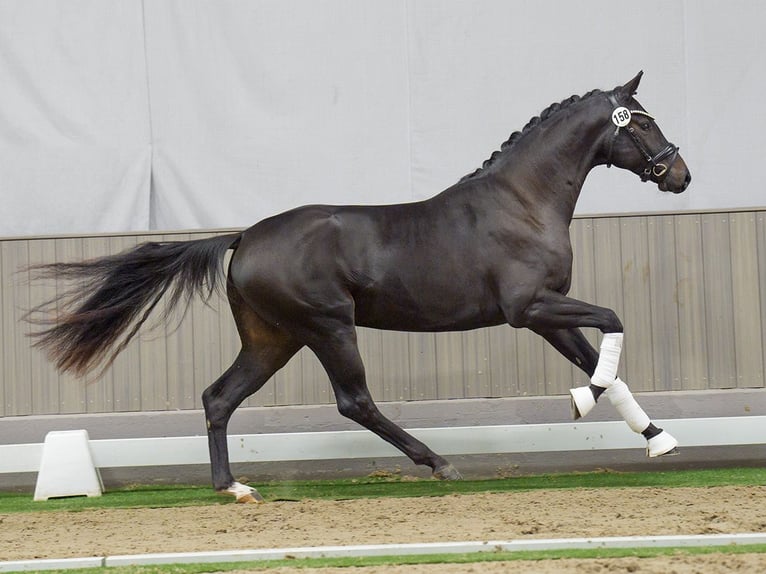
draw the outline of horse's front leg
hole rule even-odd
[[[622,324],[612,310],[586,303],[552,291],[546,291],[536,297],[521,310],[515,309],[513,317],[518,326],[525,326],[540,334],[568,359],[591,376],[591,385],[570,390],[574,419],[587,415],[593,407],[601,394],[605,393],[618,412],[634,432],[642,434],[647,440],[647,455],[653,457],[676,452],[677,440],[669,434],[654,425],[635,399],[626,384],[617,377],[623,339]],[[579,331],[579,327],[598,327],[604,334],[601,344],[600,353],[596,352]]]
[[[574,406],[573,410],[584,416],[589,412],[599,395],[603,392],[634,433],[641,433],[647,440],[647,456],[652,457],[677,453],[677,440],[669,433],[655,426],[636,400],[626,384],[617,375],[623,340],[623,333],[605,333],[601,341],[599,359],[589,387],[582,387],[570,390]]]
[[[600,360],[599,354],[588,341],[579,329],[546,329],[534,328],[534,332],[546,339],[550,344],[572,363],[586,373],[592,379]],[[576,420],[588,414],[606,388],[592,383],[587,387],[581,387],[570,390],[571,398],[572,418]]]

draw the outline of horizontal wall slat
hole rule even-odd
[[[571,229],[574,265],[571,296],[615,309],[626,327],[625,348],[620,373],[635,390],[681,390],[765,386],[764,343],[766,336],[766,210],[718,213],[634,216],[574,219]],[[201,407],[201,391],[225,370],[239,351],[238,338],[226,299],[216,294],[208,304],[195,300],[179,329],[174,321],[138,337],[100,379],[89,383],[58,374],[40,351],[29,346],[28,326],[20,321],[24,311],[64,290],[64,284],[28,282],[28,273],[16,271],[30,264],[75,260],[114,253],[147,240],[179,240],[209,236],[211,231],[56,238],[17,238],[0,241],[0,359],[0,416],[43,414],[189,409]],[[377,400],[422,400],[440,398],[555,395],[565,394],[570,387],[587,383],[587,376],[570,364],[532,332],[502,326],[463,333],[411,334],[359,329],[360,352],[365,363],[371,392]],[[316,358],[304,348],[246,405],[283,405],[332,403],[334,399],[326,376]],[[586,337],[596,346],[600,338],[594,329],[584,329]]]

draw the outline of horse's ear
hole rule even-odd
[[[643,74],[643,71],[639,71],[637,75],[623,86],[622,85],[622,89],[627,96],[631,96],[637,92],[639,84]]]

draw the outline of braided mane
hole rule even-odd
[[[602,90],[595,89],[581,96],[574,95],[566,99],[559,103],[554,103],[542,111],[539,116],[531,118],[521,131],[516,131],[512,133],[506,141],[501,144],[500,150],[494,151],[488,159],[484,161],[481,167],[470,173],[462,177],[458,182],[463,182],[476,176],[492,165],[501,154],[510,148],[520,139],[525,135],[547,119],[559,111],[568,107],[593,95],[602,93]]]

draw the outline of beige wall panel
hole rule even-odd
[[[704,272],[707,349],[709,383],[710,388],[727,388],[736,387],[736,367],[734,343],[734,313],[732,291],[732,276],[730,239],[728,214],[703,214],[701,218],[702,232],[702,248]]]
[[[19,286],[18,278],[13,276],[17,270],[29,264],[28,250],[26,242],[4,242],[0,254],[0,271],[3,277],[2,305],[3,313],[2,340],[2,370],[4,378],[4,411],[6,416],[30,413],[34,411],[31,377],[29,344],[19,328],[23,310],[29,307],[29,291],[26,285]]]
[[[335,403],[335,398],[328,377],[317,357],[309,349],[305,348],[300,352],[301,370],[304,387],[313,399],[312,403],[305,404],[318,404]]]
[[[115,376],[121,382],[126,382],[124,372],[129,366],[129,360],[133,350],[132,345],[130,349],[125,349],[117,358],[113,367],[98,375],[91,384],[85,383],[84,387],[86,398],[87,412],[91,413],[108,412],[114,412],[118,410],[114,400],[114,384]],[[66,240],[71,244],[71,248],[65,254],[65,261],[76,261],[82,259],[88,260],[108,254],[119,252],[118,242],[122,239],[119,237],[103,237],[99,238],[83,238],[79,240]],[[78,387],[83,386],[84,382],[75,379],[73,383],[63,385],[67,387]]]
[[[623,304],[623,289],[621,277],[622,269],[621,230],[620,219],[616,217],[594,219],[594,255],[596,267],[596,282],[595,299],[588,302],[612,309],[618,316],[624,325],[626,321]],[[639,352],[636,346],[640,341],[634,341],[632,334],[629,329],[625,335],[623,346],[622,357],[618,375],[630,385],[630,380],[627,376],[626,365],[631,358],[630,355]]]
[[[363,328],[357,328],[358,344],[360,355],[364,364],[367,384],[373,397],[377,400],[384,396],[385,370],[385,353],[383,335],[381,331]],[[320,367],[320,371],[314,376],[321,376],[324,372]],[[396,358],[401,361],[401,356]]]
[[[467,398],[488,397],[492,396],[491,389],[491,377],[488,371],[490,363],[489,358],[489,350],[488,331],[484,329],[462,332],[462,360],[464,371],[464,396]]]
[[[704,270],[703,266],[701,216],[697,215],[676,216],[676,245],[677,291],[682,388],[687,390],[708,388],[707,350]]]
[[[651,319],[650,272],[648,249],[648,228],[646,217],[625,217],[621,223],[621,247],[623,298],[623,319],[627,337],[623,362],[627,376],[626,381],[634,391],[649,391],[654,389],[654,380],[652,346],[653,329]]]
[[[380,364],[381,368],[380,381],[375,381],[380,384],[380,390],[373,395],[384,401],[393,401],[410,400],[410,390],[408,377],[409,371],[409,347],[406,333],[383,331],[380,336],[381,344],[381,357]]]
[[[203,391],[222,374],[222,369],[220,351],[220,343],[218,339],[218,326],[221,314],[220,303],[220,296],[215,292],[207,302],[201,297],[193,297],[183,328],[191,328],[194,335],[193,344],[193,397],[196,408],[202,408],[201,396]],[[214,234],[203,234],[193,236],[199,238],[209,237]]]
[[[651,324],[650,345],[647,351],[651,353],[653,365],[653,390],[661,391],[670,390],[678,390],[682,389],[681,372],[681,352],[679,335],[678,300],[676,260],[674,256],[676,250],[675,231],[675,218],[671,216],[649,216],[647,220],[647,231],[649,264],[649,279],[647,292],[651,303]]]
[[[299,361],[288,361],[287,365],[275,373],[267,384],[273,384],[275,405],[305,404],[305,396]],[[229,365],[227,364],[223,366],[224,371]]]
[[[436,342],[434,333],[410,333],[408,337],[410,362],[409,360],[410,396],[412,400],[437,399],[436,386]]]
[[[10,409],[6,402],[5,386],[10,379],[10,373],[8,373],[11,352],[10,347],[11,339],[7,331],[11,328],[13,322],[12,317],[8,309],[11,301],[14,300],[14,293],[17,288],[13,279],[6,274],[6,264],[4,262],[7,246],[4,244],[0,246],[0,416],[5,416]],[[20,335],[12,334],[13,339]]]
[[[464,369],[462,361],[462,333],[437,333],[435,337],[436,349],[436,363],[435,367],[437,388],[437,398],[463,398],[465,393],[464,386]]]
[[[759,322],[753,320],[753,316],[760,317],[761,313],[759,293],[760,289],[758,269],[758,247],[756,218],[754,213],[735,213],[729,215],[732,290],[734,329],[734,345],[736,365],[736,385],[743,388],[764,386],[763,359],[764,342]]]
[[[764,342],[766,335],[766,211],[755,212],[609,217],[578,219],[572,223],[574,267],[570,296],[614,309],[626,325],[626,343],[621,373],[635,390],[669,390],[764,386]],[[225,295],[215,294],[208,305],[195,299],[183,324],[177,329],[178,316],[154,330],[145,330],[102,377],[89,383],[58,373],[25,336],[28,327],[19,321],[25,309],[63,291],[64,285],[53,282],[26,283],[26,274],[15,271],[28,264],[75,260],[117,252],[147,240],[179,240],[202,237],[210,233],[159,234],[4,240],[0,244],[0,318],[2,322],[2,354],[0,400],[2,417],[11,415],[188,409],[201,407],[200,395],[231,363],[241,347]],[[587,384],[587,376],[566,361],[536,334],[504,326],[464,333],[400,333],[359,329],[359,345],[373,396],[380,401],[443,398],[565,394],[570,386]],[[311,350],[303,349],[245,405],[319,404],[335,402],[327,376]],[[595,329],[582,330],[595,347],[601,338]],[[159,324],[161,308],[150,319],[149,325]]]
[[[30,383],[32,387],[33,395],[32,399],[33,407],[32,414],[55,414],[60,412],[61,405],[60,390],[60,378],[53,364],[47,360],[42,352],[31,347],[30,340],[26,338],[26,334],[36,328],[20,322],[14,325],[16,336],[27,342],[27,348],[22,350],[30,362]],[[26,283],[30,274],[26,272],[19,272],[13,279],[19,289],[28,289],[29,295],[29,301],[42,302],[54,298],[56,294],[55,282],[43,282]],[[49,261],[55,257],[55,247],[56,241],[52,239],[28,242],[29,265],[39,265]]]
[[[194,333],[188,324],[179,324],[182,313],[182,306],[174,311],[165,327],[166,337],[167,368],[168,378],[168,401],[172,408],[179,409],[191,409],[196,407],[194,377]],[[192,237],[188,234],[182,234],[175,236],[167,235],[162,237],[163,241],[176,240],[187,240]]]
[[[548,395],[565,394],[574,385],[573,380],[572,364],[547,342],[542,345],[543,350],[544,372],[544,394]]]
[[[143,403],[141,393],[141,344],[132,344],[120,354],[115,362],[115,368],[111,369],[111,390],[113,401],[113,408],[115,412],[143,410]],[[116,253],[133,248],[138,244],[137,237],[127,236],[123,237],[109,237],[109,253]],[[121,362],[117,366],[117,361]]]
[[[517,331],[506,324],[488,329],[490,363],[489,368],[491,380],[491,388],[492,396],[499,397],[519,396],[517,341]]]
[[[536,396],[545,394],[545,348],[546,342],[538,335],[526,329],[517,330],[517,348],[518,368],[519,396]]]
[[[766,343],[766,212],[761,211],[755,214],[756,222],[756,232],[758,267],[758,273],[757,278],[759,285],[760,319],[761,340]],[[766,368],[766,348],[762,348],[762,369]],[[753,314],[748,315],[752,320]]]
[[[147,411],[171,409],[168,392],[167,342],[165,325],[160,322],[165,309],[164,301],[161,301],[150,317],[146,326],[138,336],[134,346],[138,346],[139,356],[139,365],[138,372],[142,410]],[[156,235],[144,235],[136,237],[136,244],[159,240]]]
[[[573,253],[573,268],[570,293],[569,294],[572,298],[591,303],[596,303],[597,299],[596,292],[596,284],[597,278],[594,245],[594,220],[590,218],[573,220],[570,230]],[[590,380],[586,373],[572,365],[572,386],[581,386],[589,384]],[[590,343],[597,349],[600,343],[600,337],[597,329],[587,328],[581,331]]]

